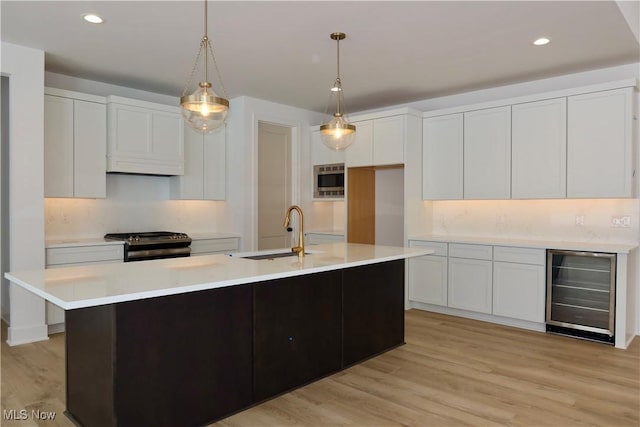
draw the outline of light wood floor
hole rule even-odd
[[[406,313],[406,345],[344,371],[223,420],[217,426],[457,426],[465,425],[484,426],[640,426],[640,339],[636,339],[628,350],[620,350],[606,345],[413,310]],[[2,409],[37,409],[59,413],[54,421],[2,421],[1,426],[73,426],[62,414],[64,407],[64,336],[60,333],[46,342],[9,348],[2,336]]]

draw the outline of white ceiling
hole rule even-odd
[[[640,61],[640,46],[615,1],[501,1],[497,2],[417,1],[282,1],[209,1],[209,31],[229,98],[245,95],[321,112],[325,111],[336,70],[336,44],[328,36],[333,31],[347,32],[347,39],[341,42],[341,73],[348,112],[354,112],[474,90]],[[0,3],[2,41],[45,50],[45,69],[54,72],[175,96],[181,96],[203,33],[203,1],[4,1]],[[98,12],[106,21],[101,25],[90,25],[80,18],[86,12]],[[534,47],[531,42],[542,35],[553,40],[546,47]]]

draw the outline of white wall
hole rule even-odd
[[[3,76],[0,90],[1,98],[1,105],[0,109],[2,114],[1,125],[0,171],[0,273],[3,277],[0,277],[0,315],[8,325],[10,321],[9,298],[9,284],[8,280],[4,278],[4,273],[9,270],[10,264],[9,254],[10,256],[9,237],[10,230],[9,223],[9,213],[8,209],[9,203],[9,127],[9,78]]]
[[[10,271],[44,268],[44,170],[43,166],[44,86],[44,52],[3,42],[1,68],[2,74],[9,77],[10,127],[9,215],[11,232],[9,237]],[[8,329],[8,343],[12,345],[45,339],[47,335],[44,314],[44,300],[18,287],[10,285],[10,325]]]
[[[192,234],[218,231],[218,219],[223,216],[225,202],[217,201],[185,200],[169,200],[169,177],[140,175],[107,174],[107,199],[53,198],[45,198],[45,230],[47,240],[52,239],[90,238],[101,237],[106,233],[123,232],[135,232],[165,230]],[[231,233],[236,230],[223,230]]]
[[[491,236],[503,238],[554,239],[591,242],[637,242],[640,213],[638,199],[590,199],[568,200],[474,200],[423,202],[432,206],[432,234],[448,235]],[[631,228],[611,227],[611,216],[629,215],[632,219]],[[576,226],[575,215],[584,215],[584,225]]]

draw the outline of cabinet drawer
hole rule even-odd
[[[416,240],[409,240],[409,247],[421,247],[432,249],[435,251],[430,255],[441,256],[447,256],[448,252],[448,243],[444,242],[439,242]]]
[[[501,261],[506,262],[539,265],[545,265],[546,251],[543,249],[510,247],[502,247],[498,246],[494,248],[493,257],[494,261]]]
[[[449,256],[452,257],[472,259],[492,260],[492,246],[483,245],[467,244],[451,243],[449,246]]]
[[[220,239],[214,239],[194,240],[191,244],[191,254],[194,255],[210,253],[230,252],[237,251],[239,247],[239,238],[222,238]]]
[[[100,245],[96,246],[83,246],[56,248],[46,248],[46,265],[49,266],[64,264],[90,263],[110,261],[124,261],[124,250],[123,245]]]

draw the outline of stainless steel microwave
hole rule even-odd
[[[344,198],[344,163],[337,163],[339,164],[317,165],[314,166],[314,198]]]

